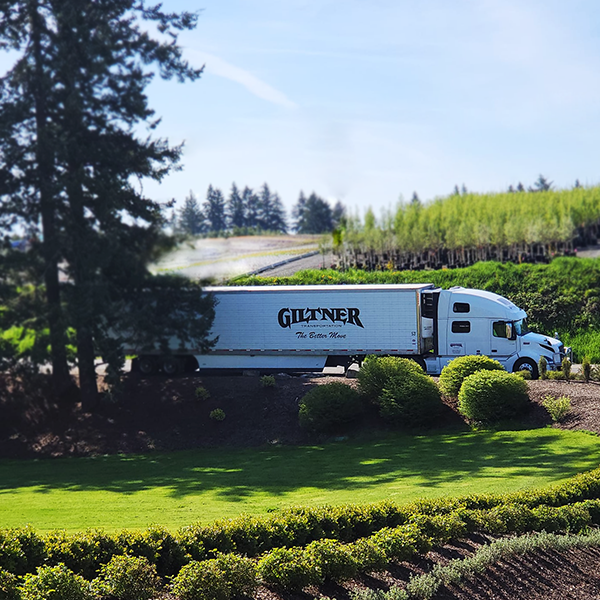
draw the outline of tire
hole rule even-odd
[[[164,374],[170,376],[176,375],[180,373],[183,369],[183,365],[182,361],[179,357],[173,356],[166,356],[161,359],[161,367]]]
[[[157,365],[154,357],[150,356],[141,356],[136,359],[137,363],[137,370],[143,375],[150,375],[156,372]]]
[[[531,359],[527,358],[521,358],[515,362],[513,368],[513,372],[517,372],[521,370],[528,370],[531,374],[531,378],[535,380],[539,379],[539,372],[537,364]]]

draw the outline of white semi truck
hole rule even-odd
[[[498,360],[509,371],[528,369],[535,379],[538,375],[538,362],[541,356],[546,358],[549,370],[557,370],[568,350],[559,339],[530,332],[527,327],[526,312],[496,293],[459,287],[443,290],[431,284],[398,284],[394,285],[332,285],[233,287],[206,288],[216,297],[215,317],[210,336],[218,340],[210,352],[203,354],[191,348],[173,348],[170,355],[142,354],[136,360],[136,367],[145,374],[157,371],[173,374],[185,368],[218,370],[229,369],[269,372],[298,372],[319,371],[328,366],[349,366],[369,355],[393,355],[415,359],[431,375],[439,374],[448,362],[460,355],[484,355]]]

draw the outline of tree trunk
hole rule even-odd
[[[39,193],[43,238],[42,249],[45,266],[44,273],[48,311],[47,315],[50,337],[53,387],[56,393],[61,394],[70,386],[71,382],[66,355],[66,337],[61,302],[58,264],[60,253],[56,235],[55,218],[56,207],[52,191],[53,171],[53,154],[49,138],[47,124],[46,95],[43,88],[44,74],[41,45],[41,18],[38,12],[38,4],[35,0],[31,5],[30,15],[36,75],[33,90],[36,118],[36,158],[38,174],[37,184]]]

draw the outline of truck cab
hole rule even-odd
[[[439,373],[444,366],[454,358],[463,355],[485,355],[497,360],[509,371],[529,370],[534,378],[538,377],[538,362],[542,355],[546,358],[549,370],[559,369],[566,352],[561,340],[530,332],[527,326],[527,313],[503,297],[487,291],[454,287],[447,290],[437,290],[437,342],[435,350],[425,361],[429,373]]]

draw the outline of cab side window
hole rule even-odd
[[[470,305],[469,303],[459,302],[455,302],[453,305],[453,312],[456,313],[469,313],[470,311]]]
[[[508,338],[506,322],[502,321],[493,322],[493,336],[500,338]]]
[[[470,331],[470,322],[468,321],[453,321],[451,327],[451,331],[454,333],[469,333]]]

